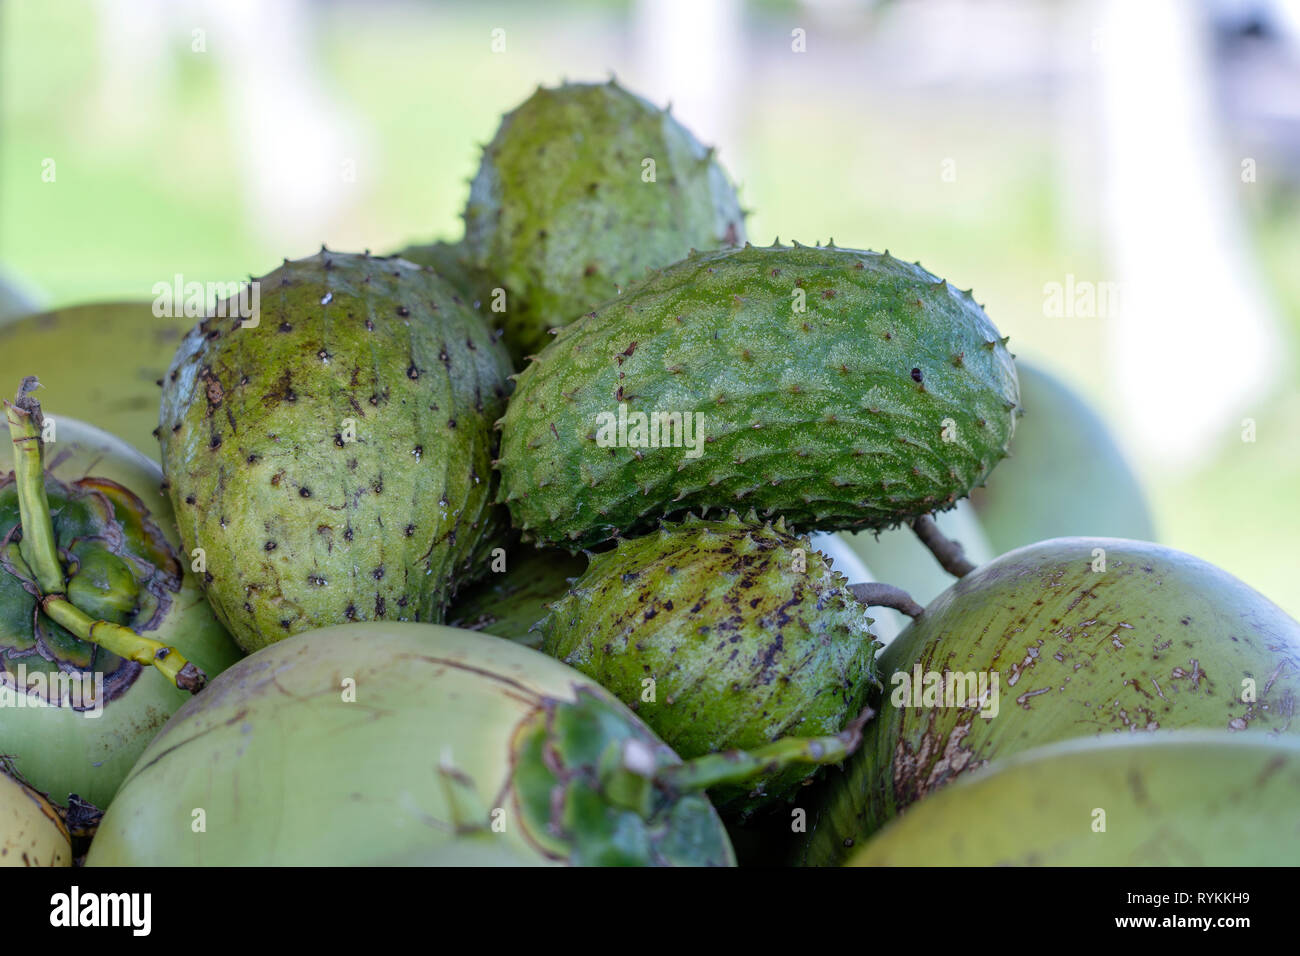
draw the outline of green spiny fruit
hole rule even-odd
[[[586,557],[554,549],[541,550],[522,546],[508,553],[508,563],[502,572],[492,571],[457,597],[446,616],[449,626],[484,632],[535,648],[540,647],[542,636],[536,625],[546,616],[548,604],[563,597],[569,588],[570,581],[583,573],[587,565]]]
[[[825,753],[784,748],[684,762],[609,693],[557,661],[507,640],[435,625],[363,622],[297,635],[251,655],[222,675],[171,720],[137,764],[101,823],[87,859],[88,865],[359,865],[522,858],[525,862],[582,865],[730,865],[734,858],[721,823],[702,790],[716,780],[738,781],[775,762],[842,759],[853,742],[830,738],[813,742]],[[194,833],[193,808],[205,808],[210,831]],[[354,680],[351,696],[339,684],[344,676]]]
[[[155,315],[150,301],[85,304],[32,315],[0,326],[0,383],[7,388],[31,374],[42,382],[47,416],[74,418],[109,432],[156,460],[159,446],[153,432],[158,425],[159,384],[177,347],[194,318]]]
[[[886,688],[878,717],[867,727],[862,749],[809,800],[808,837],[799,857],[815,866],[839,862],[854,843],[871,834],[904,809],[968,771],[1031,748],[1075,737],[1172,729],[1217,729],[1255,734],[1300,734],[1300,625],[1262,595],[1216,567],[1184,553],[1150,543],[1108,538],[1061,538],[1015,550],[970,573],[944,592],[880,655],[880,671]]]
[[[256,326],[242,327],[240,317],[207,318],[185,338],[165,379],[160,429],[163,462],[186,550],[204,552],[208,598],[241,645],[250,651],[302,630],[353,620],[438,621],[458,585],[484,571],[483,554],[499,521],[491,504],[492,422],[504,407],[510,369],[505,350],[454,290],[428,270],[402,260],[324,252],[283,266],[260,280],[261,306]]]
[[[508,293],[503,319],[507,344],[516,360],[545,346],[549,329],[564,326],[645,272],[682,258],[691,248],[711,249],[744,241],[743,214],[734,189],[713,154],[668,114],[611,82],[603,84],[567,84],[555,89],[540,89],[505,118],[485,151],[465,209],[466,246],[476,265]]]
[[[0,750],[27,781],[63,805],[73,793],[104,808],[146,745],[189,696],[157,671],[78,638],[38,609],[32,572],[19,547],[23,532],[12,442],[0,441],[0,664]],[[209,607],[182,551],[168,499],[159,490],[164,478],[158,465],[113,436],[69,418],[57,418],[44,449],[44,474],[54,540],[67,577],[66,595],[95,620],[109,620],[176,649],[212,678],[242,656]]]
[[[919,267],[883,254],[838,248],[773,245],[696,254],[659,272],[564,330],[521,375],[503,422],[500,489],[518,528],[542,542],[573,547],[644,531],[664,516],[711,508],[757,510],[762,517],[783,516],[793,530],[877,529],[954,505],[1005,456],[1019,399],[1014,364],[995,328],[975,301]]]
[[[487,277],[471,263],[463,243],[449,243],[442,239],[429,244],[409,246],[393,255],[416,264],[430,268],[440,277],[452,285],[464,301],[481,310],[490,291]]]
[[[590,558],[590,567],[544,621],[542,650],[592,678],[625,702],[683,757],[757,747],[788,736],[817,736],[837,733],[861,712],[874,677],[874,643],[865,609],[848,591],[848,583],[806,539],[786,532],[783,524],[760,526],[732,516],[723,521],[687,520],[649,535],[620,541],[616,549]],[[797,766],[751,786],[713,794],[715,804],[744,813],[787,794],[812,772]]]
[[[1258,735],[1245,740],[1226,732],[1180,731],[1134,737],[1128,734],[1101,740],[1076,740],[1037,749],[993,765],[959,781],[914,806],[866,843],[848,862],[855,866],[1294,866],[1300,859],[1300,741]],[[1104,812],[1105,829],[1097,827],[1099,809]]]

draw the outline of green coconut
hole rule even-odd
[[[612,695],[571,669],[526,647],[488,635],[433,625],[363,622],[297,635],[256,652],[223,674],[175,716],[140,759],[101,823],[86,862],[93,866],[367,865],[522,858],[531,863],[586,865],[731,865],[732,847],[702,788],[741,781],[773,763],[843,759],[853,741],[833,737],[819,740],[815,748],[782,746],[684,763]]]
[[[1063,538],[1015,550],[965,576],[938,597],[879,657],[883,691],[879,715],[868,725],[861,750],[842,769],[827,775],[824,789],[807,797],[808,835],[797,856],[808,864],[834,863],[903,810],[970,771],[1029,749],[1071,738],[1140,734],[1165,729],[1218,729],[1244,736],[1300,734],[1296,711],[1300,685],[1300,625],[1260,593],[1207,562],[1158,544],[1107,538]]]
[[[1022,753],[971,774],[907,810],[853,854],[849,866],[1294,866],[1300,862],[1300,740],[1262,735],[1236,736],[1229,733],[1189,731],[1068,741]]]
[[[0,560],[0,747],[27,781],[63,805],[72,793],[103,808],[153,736],[189,697],[160,671],[79,638],[37,608],[34,576],[24,557],[22,523],[12,443],[0,441],[0,541],[7,542]],[[177,533],[158,465],[113,436],[69,418],[46,419],[47,432],[54,438],[44,444],[45,489],[50,505],[54,541],[62,560],[68,598],[94,619],[112,621],[177,651],[211,678],[239,659],[240,653],[209,607]]]
[[[158,458],[157,428],[161,381],[182,338],[195,320],[184,316],[155,315],[153,305],[146,300],[78,305],[28,316],[0,327],[0,380],[7,392],[27,375],[35,375],[45,387],[41,395],[47,416],[75,418],[113,434],[148,457]]]

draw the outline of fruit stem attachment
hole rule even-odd
[[[43,592],[62,592],[64,588],[64,575],[55,544],[49,504],[44,482],[41,432],[43,421],[39,403],[29,395],[40,384],[34,375],[23,379],[14,403],[5,402],[6,416],[14,453],[14,478],[19,502],[20,520],[23,531],[20,552],[33,574],[36,583]]]
[[[892,608],[912,618],[920,617],[924,609],[901,588],[889,584],[874,582],[865,582],[850,585],[849,590],[862,605]]]
[[[112,622],[93,619],[72,604],[63,593],[42,595],[41,607],[45,614],[80,639],[99,646],[121,657],[143,664],[152,664],[178,688],[195,694],[206,685],[207,678],[203,671],[170,646],[138,634],[129,628]]]
[[[876,713],[871,707],[867,707],[838,734],[819,737],[788,737],[749,751],[735,750],[705,755],[682,763],[661,767],[656,774],[656,782],[668,790],[678,793],[696,792],[724,784],[743,784],[758,776],[799,764],[819,765],[841,763],[857,749],[861,741],[863,725]]]
[[[44,480],[42,434],[44,421],[39,402],[30,395],[40,384],[34,375],[23,379],[14,402],[5,402],[6,417],[14,450],[14,475],[22,534],[18,552],[32,574],[42,612],[75,636],[129,660],[156,667],[177,688],[196,693],[206,685],[207,678],[203,671],[170,646],[145,637],[122,625],[92,618],[74,605],[65,594],[65,573],[57,551],[52,518]]]
[[[958,542],[945,536],[930,516],[922,516],[913,520],[911,524],[912,529],[922,543],[934,556],[943,569],[955,577],[962,577],[974,570],[976,566],[965,558],[963,546]]]

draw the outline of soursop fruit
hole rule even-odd
[[[542,88],[504,118],[493,140],[487,145],[465,209],[465,245],[476,266],[492,276],[491,287],[505,289],[504,311],[490,314],[503,325],[507,345],[516,359],[539,350],[548,342],[547,330],[568,324],[596,304],[617,295],[621,287],[645,272],[680,259],[692,248],[711,249],[744,241],[744,217],[735,190],[713,154],[671,116],[611,81],[603,84],[567,84],[555,89]]]
[[[784,517],[791,530],[883,529],[910,518],[953,507],[1007,455],[1019,399],[1014,363],[997,331],[976,301],[920,267],[883,254],[852,249],[778,245],[698,253],[662,270],[568,327],[517,377],[516,390],[502,423],[501,493],[519,530],[544,543],[586,548],[618,535],[642,533],[663,517],[700,509],[756,509],[762,518]]]
[[[865,608],[853,597],[843,576],[804,538],[788,533],[782,523],[760,525],[733,515],[718,522],[688,517],[684,523],[664,526],[657,533],[620,541],[614,550],[591,556],[588,568],[542,623],[542,650],[597,681],[621,699],[685,759],[726,750],[756,748],[787,736],[824,736],[837,733],[860,714],[875,679],[873,664],[876,645]],[[767,778],[757,787],[713,792],[715,805],[744,813],[788,793],[810,775],[810,767],[794,767]]]
[[[203,578],[209,601],[242,647],[250,652],[299,631],[357,620],[439,621],[457,586],[486,568],[481,558],[500,522],[492,506],[493,421],[504,409],[511,366],[502,346],[456,292],[431,271],[403,260],[326,252],[286,264],[260,280],[261,309],[255,326],[243,328],[239,316],[206,318],[185,337],[165,379],[159,432],[164,468],[185,548],[205,564]]]

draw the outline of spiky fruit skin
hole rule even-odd
[[[1154,523],[1141,485],[1105,421],[1078,393],[1037,365],[1018,362],[1018,373],[1025,416],[1019,420],[1010,460],[1002,465],[984,488],[977,488],[970,496],[989,540],[999,553],[1054,537],[1083,535],[1155,540]],[[1050,496],[1039,493],[1041,488],[1052,488]]]
[[[139,755],[168,719],[189,697],[154,667],[144,667],[79,639],[40,612],[19,559],[20,511],[12,475],[14,446],[7,440],[0,442],[0,543],[0,613],[0,753],[10,757],[17,774],[61,805],[74,793],[100,808],[106,807]],[[84,612],[97,619],[112,620],[178,650],[212,678],[243,656],[211,610],[182,550],[159,466],[117,438],[69,417],[54,420],[54,440],[44,446],[44,463],[54,536],[68,575],[67,593]],[[80,695],[98,683],[102,694],[97,717],[88,717],[87,700]]]
[[[1300,741],[1256,735],[1246,740],[1225,732],[1186,732],[1076,741],[1040,748],[988,767],[916,805],[866,843],[848,862],[855,866],[1295,866],[1296,860],[1297,795],[1300,791]],[[1105,811],[1105,829],[1095,827],[1098,808]]]
[[[437,859],[511,859],[549,865],[733,865],[735,860],[720,821],[705,795],[656,792],[639,813],[612,797],[606,783],[607,760],[631,740],[642,746],[654,769],[681,762],[644,724],[604,690],[544,655],[496,637],[439,626],[369,622],[339,626],[290,638],[250,656],[220,677],[172,719],[138,763],[100,824],[87,865],[369,865]],[[194,807],[205,808],[210,829],[195,834],[192,824]],[[340,681],[353,679],[354,697]]]
[[[159,386],[178,345],[195,319],[175,316],[155,316],[150,301],[92,303],[36,314],[0,326],[0,384],[8,395],[26,375],[35,375],[43,385],[40,395],[47,416],[73,418],[107,431],[156,461],[159,447],[154,432],[158,424]]]
[[[955,504],[1005,456],[1019,395],[1013,361],[986,315],[973,299],[917,266],[881,254],[834,247],[774,246],[692,254],[568,327],[522,372],[502,426],[501,491],[519,529],[543,542],[573,547],[594,545],[615,535],[641,533],[665,515],[715,508],[757,511],[763,517],[783,516],[791,530],[878,529]],[[704,441],[699,457],[688,457],[686,447],[628,447],[637,436],[629,430],[626,444],[608,447],[616,429],[601,430],[599,415],[618,415],[625,404],[628,415],[692,414]]]
[[[752,749],[787,736],[822,736],[837,733],[861,711],[873,681],[874,642],[865,608],[848,593],[847,583],[805,539],[777,527],[745,523],[734,515],[723,521],[688,520],[653,534],[620,541],[615,550],[591,556],[589,568],[543,622],[542,650],[599,682],[630,707],[685,759],[731,749]],[[810,775],[807,767],[797,767],[768,778],[751,791],[733,788],[711,794],[719,808],[744,813],[783,797]]]
[[[682,258],[691,248],[710,249],[744,242],[743,214],[735,191],[712,152],[668,114],[612,82],[601,84],[571,84],[538,91],[505,117],[485,153],[471,188],[465,215],[465,244],[473,260],[507,295],[505,312],[492,315],[502,322],[508,347],[516,358],[540,351],[548,341],[547,330],[568,324],[596,304],[617,295],[621,287],[644,273]],[[653,160],[653,182],[647,162]]]
[[[1070,738],[1184,729],[1216,729],[1254,735],[1300,735],[1300,625],[1259,593],[1207,562],[1156,544],[1109,538],[1062,538],[1012,551],[967,575],[943,593],[880,655],[880,673],[885,689],[877,717],[866,727],[862,747],[809,798],[808,834],[799,858],[814,865],[835,863],[901,811],[968,772],[1026,750]],[[979,694],[979,685],[947,678],[956,706],[936,706],[941,697],[925,697],[926,676],[986,674],[987,699],[974,707],[961,705]],[[1098,550],[1105,556],[1105,570],[1094,570]]]
[[[251,651],[305,629],[354,620],[439,621],[456,586],[484,571],[481,559],[499,523],[492,507],[493,422],[504,406],[511,366],[500,344],[452,289],[430,271],[406,261],[326,252],[286,264],[261,280],[260,324],[243,329],[238,318],[206,319],[186,336],[165,380],[160,429],[164,467],[186,550],[204,549],[208,599],[242,647]]]
[[[568,592],[571,581],[586,571],[587,558],[556,549],[534,549],[524,545],[508,552],[506,568],[502,572],[491,571],[457,597],[446,615],[450,626],[492,634],[535,649],[540,647],[542,636],[539,625],[548,612],[548,604],[561,598]]]

